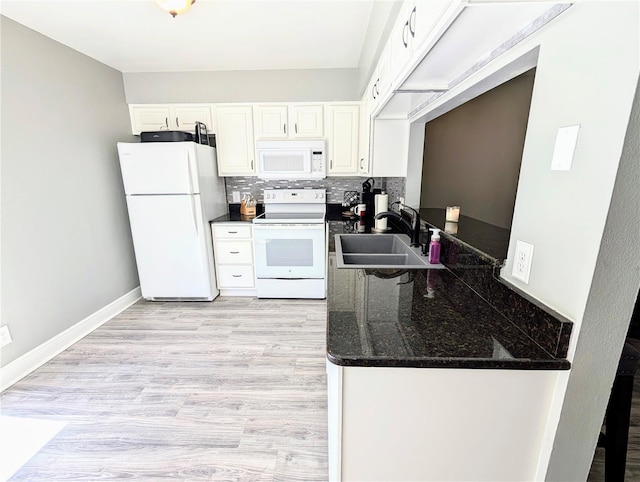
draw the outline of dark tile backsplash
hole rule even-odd
[[[227,202],[232,204],[233,200],[232,194],[234,190],[240,192],[240,196],[249,192],[259,202],[263,202],[263,190],[274,188],[325,188],[327,193],[327,203],[342,203],[345,191],[361,191],[365,177],[331,177],[320,180],[266,180],[253,177],[225,177]],[[388,193],[391,202],[405,196],[405,177],[376,177],[373,188],[380,188]]]

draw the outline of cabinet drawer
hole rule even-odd
[[[218,277],[220,285],[220,288],[249,288],[254,287],[255,284],[253,266],[237,266],[221,265],[217,267],[218,271]]]
[[[243,223],[235,223],[238,225],[222,224],[213,224],[213,234],[215,239],[224,238],[234,239],[237,238],[251,238],[251,225]]]
[[[246,240],[237,240],[235,241],[215,241],[215,254],[218,263],[225,264],[253,264],[253,252],[252,241]]]

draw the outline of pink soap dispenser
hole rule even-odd
[[[428,259],[430,264],[439,264],[440,262],[440,229],[429,228],[432,232],[429,250],[429,255]]]

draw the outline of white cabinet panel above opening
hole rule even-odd
[[[255,131],[257,140],[300,138],[322,138],[324,133],[323,124],[323,104],[259,104],[254,107]]]

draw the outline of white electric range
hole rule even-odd
[[[263,198],[265,213],[253,219],[257,294],[259,298],[315,298],[322,299],[326,297],[326,222],[326,191],[322,189],[265,189]]]

